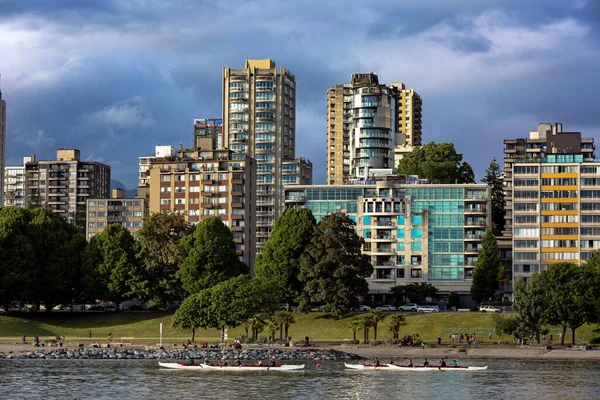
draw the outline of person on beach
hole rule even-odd
[[[428,367],[429,365],[429,363],[427,359],[424,359],[423,367]]]
[[[88,329],[88,332],[89,338],[92,338],[92,329]]]
[[[412,359],[409,359],[407,366],[408,367],[412,367],[410,368],[414,367],[414,365]]]

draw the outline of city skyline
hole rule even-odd
[[[345,7],[344,15],[339,13],[340,2],[306,4],[255,2],[248,4],[240,2],[207,6],[182,2],[173,7],[117,1],[75,6],[70,1],[49,6],[44,2],[2,2],[0,17],[0,54],[11,54],[0,62],[3,97],[7,102],[7,165],[20,165],[23,156],[35,153],[45,160],[59,147],[78,148],[91,159],[111,165],[113,177],[132,189],[136,186],[138,157],[151,154],[155,145],[191,146],[191,124],[195,118],[221,117],[221,68],[241,65],[245,59],[271,58],[298,77],[296,153],[314,162],[314,183],[325,183],[327,87],[347,82],[352,73],[376,72],[382,82],[400,81],[417,91],[424,101],[422,143],[448,141],[456,143],[457,149],[474,168],[478,182],[493,155],[501,161],[503,137],[523,137],[541,121],[560,122],[587,137],[598,137],[600,125],[593,101],[600,81],[595,72],[600,64],[597,22],[600,6],[590,1],[521,2],[509,1],[491,5],[459,0],[450,7],[437,0],[422,5],[387,2],[369,6]],[[362,21],[359,28],[349,22],[356,18]]]

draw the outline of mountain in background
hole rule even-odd
[[[111,194],[113,189],[121,189],[125,190],[125,197],[128,198],[134,198],[137,194],[137,189],[127,189],[123,183],[119,181],[112,179],[111,178],[110,184],[111,190]]]

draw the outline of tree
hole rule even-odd
[[[258,333],[261,332],[265,324],[265,323],[264,319],[259,316],[254,315],[256,316],[250,317],[246,323],[246,327],[247,337],[248,335],[248,329],[252,330],[251,331],[251,335],[249,338],[252,340],[257,340],[258,338]]]
[[[406,297],[412,302],[418,303],[426,300],[426,298],[436,298],[438,293],[438,289],[430,283],[412,283],[393,287],[391,291],[394,296],[397,303],[404,303]]]
[[[15,207],[5,207],[0,209],[0,303],[8,313],[11,302],[24,300],[25,293],[29,285],[31,272],[37,266],[34,262],[34,255],[35,249],[33,248],[28,235],[28,225],[32,214],[26,209]]]
[[[397,314],[392,317],[391,325],[390,323],[389,329],[392,333],[394,341],[399,339],[399,335],[401,326],[404,324],[406,320],[404,316]]]
[[[436,184],[475,183],[472,167],[467,163],[463,161],[463,155],[456,152],[455,148],[453,143],[444,142],[438,144],[431,142],[423,146],[417,147],[399,161],[397,170],[398,174],[409,175],[417,175],[422,179],[428,179],[429,183]]]
[[[51,210],[42,208],[30,209],[31,215],[28,228],[28,236],[34,249],[34,261],[36,267],[30,277],[30,289],[29,300],[35,304],[43,304],[49,313],[54,306],[62,303],[71,305],[73,301],[81,292],[81,285],[82,257],[86,244],[85,236],[77,231],[76,227]]]
[[[524,340],[528,335],[533,335],[539,344],[540,342],[540,335],[546,307],[544,281],[539,274],[533,274],[528,283],[524,278],[520,277],[514,286],[513,293],[514,299],[513,308],[517,313],[517,324],[516,335]]]
[[[320,221],[310,242],[300,260],[300,281],[304,283],[304,289],[302,295],[301,308],[306,309],[311,302],[321,302],[326,303],[326,311],[335,316],[340,316],[347,313],[352,308],[358,306],[358,297],[366,295],[368,291],[368,285],[365,278],[372,274],[373,268],[367,256],[362,253],[362,247],[364,240],[355,233],[355,224],[348,216],[338,213],[328,215]]]
[[[184,258],[180,268],[180,273],[182,285],[187,294],[193,294],[238,275],[249,273],[246,265],[240,261],[236,253],[236,249],[232,234],[228,227],[219,219],[215,217],[210,217],[197,224],[195,231],[181,240],[182,253]]]
[[[119,225],[111,224],[100,233],[92,238],[84,253],[84,266],[85,274],[84,279],[86,283],[87,293],[90,298],[99,298],[112,301],[117,305],[117,311],[119,305],[131,291],[132,274],[135,270],[136,258],[135,240],[128,230]]]
[[[366,343],[365,344],[369,342],[369,331],[370,329],[373,325],[373,320],[371,316],[369,315],[364,315],[363,317],[359,319],[360,323],[360,327],[363,331],[363,343]]]
[[[276,294],[278,301],[287,303],[289,312],[289,305],[296,301],[302,290],[302,284],[298,278],[300,271],[300,257],[310,242],[316,223],[310,209],[306,208],[299,209],[289,208],[277,220],[270,236],[262,252],[257,258],[254,268],[255,274],[273,281],[276,286]]]
[[[194,228],[181,215],[170,213],[153,213],[145,218],[142,229],[136,235],[139,245],[138,257],[139,263],[132,279],[133,292],[141,298],[145,299],[150,307],[164,307],[167,302],[182,297],[181,283],[178,274],[180,264],[183,260],[182,250],[179,242],[186,236],[192,233]]]
[[[478,303],[482,301],[493,297],[498,289],[500,276],[503,272],[503,268],[500,259],[497,243],[493,233],[491,229],[487,229],[482,240],[482,246],[478,253],[478,257],[473,272],[473,279],[471,289],[471,293],[474,300]]]
[[[581,267],[571,263],[560,263],[552,265],[541,274],[546,292],[546,304],[544,316],[546,321],[551,324],[562,326],[561,344],[563,345],[567,326],[571,329],[571,344],[575,345],[575,330],[587,322],[595,322],[597,313],[596,281],[593,269],[588,266]]]
[[[371,317],[372,323],[374,340],[376,341],[377,339],[377,335],[378,323],[384,319],[385,315],[382,310],[372,309],[369,312],[369,316]]]
[[[174,315],[172,325],[184,329],[212,328],[221,329],[223,337],[225,327],[235,328],[256,315],[267,310],[274,310],[276,306],[275,299],[271,296],[272,290],[268,283],[259,278],[251,278],[247,275],[241,275],[220,283],[197,293],[186,298]]]
[[[354,319],[349,322],[348,327],[351,331],[353,335],[353,342],[356,342],[356,336],[357,332],[361,329],[362,324],[360,319]]]
[[[500,168],[496,161],[496,158],[494,157],[487,168],[485,177],[481,179],[481,182],[486,183],[491,189],[491,198],[492,210],[491,210],[493,226],[493,231],[496,236],[499,236],[504,228],[504,212],[505,204],[504,189],[502,175]]]
[[[513,335],[517,332],[518,328],[518,322],[516,317],[508,316],[503,316],[500,314],[495,313],[492,318],[497,333]]]
[[[289,326],[295,322],[294,313],[287,311],[278,311],[274,314],[273,321],[274,322],[279,325],[280,337],[280,342],[283,342],[284,338],[287,344],[288,336]]]

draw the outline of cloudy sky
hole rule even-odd
[[[330,85],[348,82],[352,72],[378,72],[381,82],[402,81],[419,92],[423,99],[423,141],[453,141],[480,177],[493,156],[501,158],[503,137],[523,137],[541,121],[563,122],[565,130],[580,130],[588,137],[599,137],[600,115],[597,103],[600,91],[600,0],[384,0],[364,1],[342,0],[231,0],[221,1],[163,0],[0,0],[0,58],[1,88],[8,105],[7,163],[19,165],[21,157],[35,152],[41,159],[53,157],[56,147],[79,147],[83,157],[111,164],[113,177],[132,189],[137,183],[137,157],[150,154],[155,144],[190,145],[193,118],[221,116],[221,67],[243,68],[245,58],[271,58],[296,74],[298,82],[297,117],[297,152],[315,163],[314,182],[323,184],[325,172],[326,89]]]

